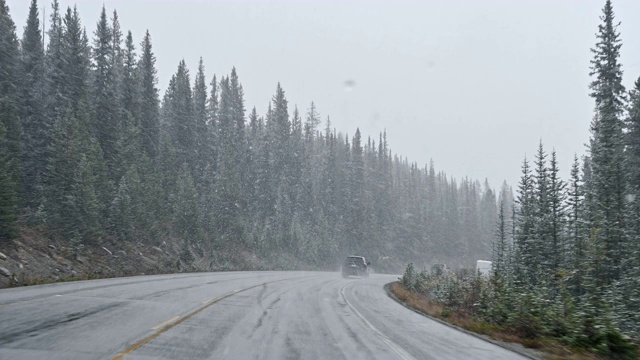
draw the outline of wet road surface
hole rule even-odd
[[[388,297],[382,286],[398,278],[390,275],[373,275],[366,279],[342,279],[338,273],[316,272],[225,272],[144,276],[65,283],[0,290],[0,359],[316,359],[522,359],[520,355],[426,318],[407,309]]]

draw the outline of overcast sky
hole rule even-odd
[[[235,65],[245,90],[247,110],[254,106],[263,114],[280,81],[290,102],[304,112],[313,100],[323,117],[329,115],[337,130],[353,135],[358,126],[365,136],[386,130],[393,151],[423,165],[433,158],[436,168],[456,177],[486,178],[496,187],[505,179],[514,186],[518,179],[524,154],[532,155],[541,139],[549,150],[555,146],[564,175],[568,173],[574,152],[583,155],[594,103],[588,96],[590,48],[595,44],[595,34],[604,0],[551,0],[541,1],[493,0],[389,2],[355,1],[243,1],[59,0],[63,9],[76,3],[84,25],[92,37],[103,2],[109,11],[118,10],[122,28],[133,32],[136,44],[140,44],[145,28],[151,32],[156,57],[161,97],[181,58],[185,60],[194,75],[199,57],[203,57],[208,78],[227,74]],[[613,0],[623,39],[622,58],[625,85],[629,88],[640,74],[640,0]],[[29,4],[29,0],[7,0],[21,38]],[[49,0],[40,2],[50,15]]]

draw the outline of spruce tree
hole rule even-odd
[[[120,106],[119,116],[121,117],[118,122],[119,124],[118,139],[116,149],[118,156],[116,163],[118,168],[117,175],[121,178],[128,172],[130,167],[140,164],[140,157],[143,153],[142,146],[140,116],[140,98],[135,49],[131,32],[128,32],[123,53],[123,60],[120,84],[117,90]]]
[[[16,34],[14,23],[9,13],[9,8],[4,0],[0,0],[0,122],[4,128],[4,153],[6,169],[16,192],[18,196],[22,195],[22,185],[23,181],[21,161],[22,157],[22,128],[20,116],[20,59],[19,44]]]
[[[214,172],[216,171],[219,147],[218,126],[219,93],[219,86],[215,74],[210,84],[211,88],[207,104],[207,119],[208,147],[209,152],[207,155],[211,167],[210,171]]]
[[[243,242],[245,238],[241,215],[243,211],[242,196],[242,180],[239,160],[241,148],[237,144],[238,134],[238,111],[239,102],[235,97],[238,87],[234,87],[229,77],[223,77],[220,82],[220,95],[217,130],[217,167],[215,183],[216,204],[215,221],[223,242],[238,241]]]
[[[470,243],[468,246],[472,246],[475,252],[482,254],[484,253],[488,255],[487,249],[490,249],[493,238],[495,234],[495,225],[498,220],[497,218],[498,210],[496,196],[487,179],[485,179],[479,205],[470,203],[466,206],[470,210],[478,205],[479,211],[478,227],[479,231],[473,231],[477,234],[475,239],[471,239],[470,242],[477,242],[477,247]],[[469,218],[463,222],[468,224],[472,223],[473,219]],[[476,210],[469,211],[470,215]]]
[[[507,205],[505,197],[501,197],[501,201],[498,210],[498,220],[496,225],[495,236],[492,247],[493,253],[492,259],[493,265],[492,270],[495,278],[500,278],[506,276],[506,268],[508,252],[508,230],[507,217],[505,211]]]
[[[135,118],[139,123],[140,109],[140,84],[138,74],[138,65],[136,61],[136,56],[135,47],[131,31],[128,31],[125,42],[125,46],[123,54],[123,74],[120,93],[122,97],[122,105],[125,112],[125,117],[129,116]]]
[[[92,127],[93,123],[89,122],[88,112],[89,102],[89,91],[88,87],[89,79],[89,67],[90,61],[89,56],[90,48],[85,34],[83,28],[77,8],[67,8],[63,21],[64,25],[63,39],[62,70],[63,81],[61,90],[64,98],[68,100],[63,113],[65,117],[68,110],[71,111],[72,116],[81,117],[88,122],[86,125]]]
[[[309,145],[313,145],[313,139],[316,133],[318,127],[321,121],[320,114],[318,113],[314,102],[311,102],[307,115],[306,120],[304,126],[304,130],[305,140]]]
[[[303,157],[305,153],[303,131],[302,119],[298,110],[297,106],[295,106],[291,124],[291,135],[289,147],[290,157],[289,165],[290,173],[289,183],[292,191],[292,196],[297,197],[301,190],[299,187],[301,182],[303,165],[304,161]]]
[[[48,165],[46,181],[46,201],[42,208],[56,233],[77,243],[91,241],[103,230],[104,220],[107,216],[105,205],[111,200],[110,187],[106,179],[106,170],[104,165],[102,151],[95,136],[90,118],[88,85],[89,81],[89,53],[88,40],[82,29],[78,12],[69,8],[65,15],[64,21],[65,27],[62,38],[64,48],[61,72],[61,78],[66,80],[60,86],[66,106],[63,116],[57,118],[53,134],[51,157]]]
[[[159,153],[160,128],[159,117],[159,101],[157,85],[157,72],[155,66],[156,59],[152,49],[151,38],[149,31],[147,29],[141,47],[141,56],[138,67],[139,74],[138,75],[141,87],[140,96],[140,119],[142,142],[144,151],[147,157],[151,159],[156,159]]]
[[[22,161],[24,177],[25,205],[31,208],[37,207],[41,195],[42,178],[46,168],[46,162],[49,156],[48,152],[53,125],[45,113],[45,105],[46,95],[44,91],[45,75],[44,51],[41,32],[37,0],[32,0],[30,6],[29,13],[21,44],[21,70],[22,74],[21,91],[21,110],[20,114],[23,131],[23,157]]]
[[[626,182],[624,164],[624,142],[622,116],[625,91],[622,82],[622,72],[619,60],[621,44],[611,1],[607,0],[603,9],[602,22],[598,27],[597,42],[593,52],[594,58],[591,62],[591,76],[595,78],[590,85],[591,95],[595,100],[597,125],[592,131],[592,144],[590,149],[592,174],[590,190],[593,194],[592,210],[593,221],[589,224],[591,236],[595,236],[595,247],[604,253],[604,259],[601,263],[602,268],[598,269],[599,285],[609,285],[620,278],[622,258],[626,239],[624,223]]]
[[[349,236],[351,245],[351,250],[356,253],[360,253],[366,250],[365,239],[366,220],[365,217],[365,196],[364,189],[365,185],[364,160],[362,143],[360,130],[357,128],[351,144],[351,149],[348,150],[350,154],[347,172],[347,186],[349,198],[346,210],[347,217],[345,220],[350,224],[348,236]]]
[[[229,84],[232,97],[231,97],[233,113],[233,119],[235,124],[236,132],[236,140],[242,143],[244,135],[245,120],[244,91],[242,85],[239,80],[235,67],[233,67],[229,78]]]
[[[268,119],[268,124],[271,134],[271,151],[274,157],[274,162],[272,170],[274,173],[274,181],[284,181],[286,166],[289,157],[288,148],[291,126],[288,110],[288,102],[285,96],[285,93],[280,84],[278,82],[276,93],[272,99],[273,109],[272,113]]]
[[[514,241],[515,243],[514,255],[515,259],[515,271],[520,280],[526,282],[533,281],[532,274],[538,266],[535,248],[535,206],[534,188],[535,182],[527,159],[525,157],[522,167],[522,175],[518,187],[516,199],[517,206],[514,221],[517,230]]]
[[[48,31],[48,43],[45,58],[46,88],[46,112],[47,122],[53,127],[60,118],[65,115],[68,104],[68,100],[64,95],[64,86],[66,81],[64,73],[64,61],[65,47],[63,41],[64,29],[59,7],[58,0],[53,0],[52,5],[52,11],[50,17],[50,27]]]
[[[112,40],[111,49],[111,53],[109,57],[111,61],[111,70],[113,77],[111,84],[113,88],[111,91],[114,95],[114,102],[117,104],[114,112],[115,122],[117,128],[117,133],[121,134],[124,130],[126,126],[127,116],[124,106],[123,88],[124,74],[124,60],[125,50],[122,46],[123,36],[118,15],[116,10],[114,10],[111,19],[111,35]],[[121,172],[111,178],[119,179],[122,174]],[[120,168],[119,161],[115,159],[116,168]],[[116,155],[118,151],[118,147],[116,145]]]
[[[114,10],[111,19],[111,37],[112,41],[110,58],[111,62],[112,72],[114,76],[114,81],[113,81],[115,88],[120,90],[124,67],[124,57],[125,53],[122,47],[122,38],[123,34],[120,26],[118,14],[116,10]],[[115,90],[119,108],[121,105],[121,94],[116,90]]]
[[[209,126],[208,99],[207,85],[204,70],[204,65],[201,57],[199,64],[193,89],[193,111],[195,138],[194,147],[195,156],[194,181],[200,195],[202,206],[207,206],[202,202],[206,201],[206,193],[211,190],[212,182],[212,178],[211,174],[213,167],[211,135]]]
[[[179,64],[177,71],[172,78],[164,98],[162,111],[163,125],[169,136],[176,151],[177,159],[177,163],[180,167],[185,162],[188,166],[189,170],[193,177],[196,157],[195,150],[197,145],[196,132],[196,123],[193,115],[194,111],[193,100],[189,72],[183,59]]]
[[[567,254],[569,262],[568,265],[574,275],[573,286],[574,294],[580,295],[582,293],[581,282],[582,273],[581,268],[585,260],[584,203],[584,186],[581,177],[580,166],[577,155],[574,155],[574,161],[571,170],[567,193],[567,228],[568,246],[571,251]]]
[[[550,215],[549,232],[550,230],[550,242],[548,245],[551,250],[547,252],[551,257],[551,269],[552,274],[556,274],[560,269],[565,267],[568,256],[568,248],[565,240],[566,238],[565,230],[566,222],[566,202],[567,198],[566,189],[566,185],[560,177],[556,154],[555,150],[552,150],[549,167],[548,182],[548,195]]]
[[[630,95],[630,103],[628,115],[626,122],[626,167],[628,171],[628,204],[626,222],[628,226],[628,242],[625,248],[625,256],[623,284],[623,298],[624,310],[620,317],[623,321],[623,328],[636,335],[640,334],[640,206],[640,78],[635,82],[635,86]]]
[[[113,30],[108,21],[104,5],[94,34],[93,54],[92,58],[93,78],[91,103],[93,108],[93,118],[96,136],[100,144],[110,175],[110,179],[115,182],[119,178],[116,168],[116,162],[118,158],[117,149],[117,141],[120,136],[119,111],[120,105],[117,98],[117,91],[115,67],[114,51],[113,47],[114,43]]]
[[[538,277],[542,275],[541,271],[551,269],[552,257],[551,253],[558,250],[552,247],[550,236],[551,215],[550,211],[549,186],[549,170],[547,167],[547,156],[542,143],[540,141],[535,158],[535,183],[534,208],[534,232],[531,241],[531,246],[532,265],[535,265],[535,276]]]
[[[78,244],[85,241],[90,241],[93,235],[98,234],[102,206],[98,194],[100,188],[98,162],[97,158],[101,155],[100,148],[95,143],[95,139],[86,125],[87,119],[74,115],[69,111],[67,116],[59,119],[54,129],[52,145],[52,156],[48,165],[46,184],[46,202],[44,206],[48,222],[56,234],[62,235]]]

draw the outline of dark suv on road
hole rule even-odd
[[[370,262],[367,262],[364,257],[360,256],[348,256],[345,260],[342,266],[342,275],[344,279],[350,276],[358,276],[369,277],[369,268]]]

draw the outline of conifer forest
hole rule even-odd
[[[314,104],[291,104],[282,85],[273,83],[274,92],[264,115],[245,102],[240,69],[231,68],[227,74],[208,74],[203,64],[178,63],[166,89],[159,89],[152,35],[148,31],[138,40],[121,27],[116,10],[103,8],[97,24],[84,24],[76,8],[62,8],[53,0],[44,25],[37,0],[31,0],[27,24],[15,24],[5,0],[0,0],[0,247],[5,249],[33,232],[81,253],[84,247],[107,245],[116,250],[130,243],[158,246],[169,243],[181,246],[180,261],[186,265],[207,253],[211,270],[218,270],[226,257],[241,253],[263,259],[273,269],[336,269],[345,255],[356,254],[371,260],[376,271],[397,271],[410,262],[422,268],[442,262],[451,267],[474,267],[477,259],[493,260],[492,286],[488,297],[492,319],[514,320],[513,314],[534,319],[540,314],[517,313],[512,306],[558,310],[541,323],[547,330],[567,334],[576,329],[586,337],[611,334],[602,329],[622,329],[625,333],[639,335],[640,318],[640,78],[631,90],[623,87],[622,41],[611,0],[606,0],[593,44],[589,87],[594,106],[593,117],[583,123],[592,130],[585,149],[577,149],[573,164],[560,164],[552,147],[541,142],[533,157],[522,160],[520,183],[494,190],[486,179],[452,178],[432,164],[419,164],[393,151],[385,132],[369,136],[364,128],[349,134],[333,127],[329,116]],[[565,323],[553,325],[561,312]],[[562,179],[563,170],[570,169],[570,176]]]
[[[365,137],[358,128],[352,135],[333,128],[329,117],[312,103],[299,108],[288,102],[284,88],[277,83],[266,114],[260,114],[244,101],[240,72],[233,68],[228,74],[208,75],[201,61],[193,70],[183,61],[177,64],[166,91],[159,93],[152,36],[148,31],[141,40],[121,28],[116,11],[103,9],[97,24],[84,24],[76,8],[63,9],[53,0],[44,35],[38,4],[33,0],[23,34],[18,34],[6,3],[0,0],[1,98],[0,243],[9,244],[23,232],[34,230],[77,249],[90,245],[136,243],[156,245],[171,241],[183,247],[183,261],[189,262],[195,253],[206,252],[219,261],[232,253],[242,252],[265,259],[276,268],[306,268],[334,269],[348,253],[360,254],[374,261],[380,270],[396,268],[407,260],[422,263],[474,264],[475,259],[491,257],[491,241],[497,216],[496,195],[485,180],[453,179],[430,164],[418,164],[392,151],[384,133]]]
[[[636,80],[632,89],[623,87],[623,67],[619,60],[622,41],[611,0],[605,0],[592,52],[589,87],[594,106],[593,118],[588,122],[591,134],[583,157],[574,156],[573,164],[558,164],[557,153],[540,143],[532,158],[525,157],[522,162],[520,179],[513,196],[511,188],[504,186],[498,194],[498,213],[492,245],[492,270],[487,281],[480,281],[477,277],[435,278],[426,271],[421,272],[411,263],[407,268],[404,278],[405,287],[433,297],[436,301],[494,325],[507,327],[524,339],[551,337],[571,346],[614,358],[638,358],[632,344],[640,337],[640,79]],[[563,179],[560,175],[561,166],[570,169],[569,178]]]

